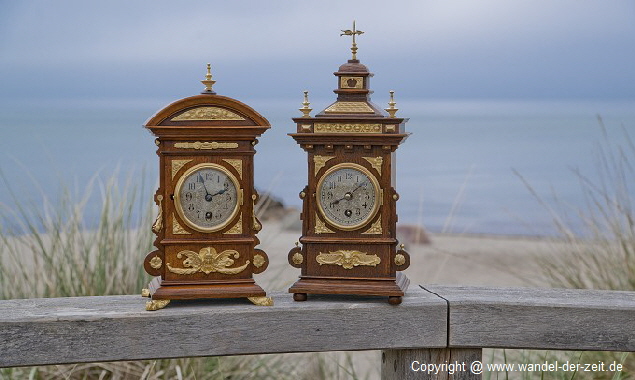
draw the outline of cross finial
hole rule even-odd
[[[206,94],[215,94],[215,93],[212,89],[212,87],[215,83],[217,81],[212,80],[211,68],[211,64],[207,62],[207,73],[205,77],[206,79],[201,81],[201,83],[205,85],[206,87],[204,91],[201,93]]]
[[[342,32],[339,36],[352,36],[352,45],[351,49],[352,53],[352,60],[357,60],[356,53],[358,49],[357,46],[355,37],[364,33],[364,32],[360,30],[356,30],[355,21],[353,21],[353,29],[351,30],[342,30]]]

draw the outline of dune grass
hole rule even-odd
[[[538,262],[549,284],[557,288],[595,289],[635,291],[635,216],[634,212],[635,176],[635,145],[627,130],[622,128],[623,135],[618,144],[610,143],[608,131],[600,117],[597,117],[604,139],[597,144],[597,180],[591,180],[590,176],[577,170],[573,170],[587,202],[584,208],[567,206],[556,197],[548,201],[538,193],[524,177],[520,177],[539,203],[550,213],[557,236],[558,244],[554,244],[553,254],[540,256]],[[574,363],[615,362],[624,364],[624,370],[620,373],[577,373],[574,378],[585,379],[635,379],[635,354],[612,352],[558,352],[524,352],[517,360],[537,362],[536,360],[569,360]],[[567,376],[549,378],[571,378]]]
[[[139,176],[122,176],[117,173],[105,180],[95,177],[84,189],[74,190],[64,184],[59,184],[60,196],[52,201],[43,190],[38,201],[25,204],[19,201],[20,196],[14,192],[9,181],[0,174],[0,182],[9,189],[13,197],[10,204],[0,204],[0,299],[138,294],[150,279],[141,265],[145,255],[153,249],[154,234],[150,230],[157,211],[148,188],[131,179]],[[313,354],[258,355],[252,356],[172,359],[12,368],[0,369],[0,379],[229,379],[358,379],[349,354],[321,353]],[[98,205],[96,221],[90,224],[88,214],[95,213],[94,205]],[[258,209],[265,210],[270,199],[265,197]],[[140,309],[146,303],[140,298]]]

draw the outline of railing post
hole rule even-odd
[[[412,379],[439,380],[443,379],[462,380],[472,380],[481,379],[482,365],[482,349],[474,348],[467,349],[451,348],[440,348],[438,349],[416,349],[386,350],[382,351],[382,366],[381,375],[383,380],[408,380]]]

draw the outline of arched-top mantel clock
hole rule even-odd
[[[152,228],[157,237],[154,244],[157,249],[146,256],[143,268],[155,277],[143,294],[152,298],[145,307],[150,311],[162,308],[173,299],[228,298],[245,297],[258,304],[271,304],[263,289],[255,283],[252,275],[263,272],[269,263],[265,252],[255,247],[260,243],[256,235],[262,226],[253,212],[258,196],[254,188],[254,156],[257,137],[270,127],[269,122],[250,107],[234,99],[216,94],[212,89],[213,82],[208,64],[206,79],[201,82],[207,87],[201,94],[176,101],[158,112],[144,124],[157,138],[160,174],[159,187],[155,195],[155,201],[159,208],[158,216]]]
[[[308,294],[346,294],[388,296],[390,304],[399,304],[409,283],[408,277],[398,272],[409,267],[409,255],[402,247],[397,249],[396,228],[397,217],[396,202],[399,197],[395,189],[395,151],[408,135],[404,130],[407,119],[395,117],[396,110],[392,95],[386,114],[370,101],[369,79],[374,75],[357,58],[355,36],[363,33],[353,26],[353,30],[344,30],[342,35],[353,36],[352,57],[333,74],[337,77],[336,101],[314,117],[310,117],[310,109],[306,90],[302,111],[305,116],[292,119],[297,125],[297,132],[289,135],[308,153],[308,184],[299,194],[303,200],[301,245],[289,251],[289,264],[302,270],[300,278],[289,290],[297,301],[305,301]]]

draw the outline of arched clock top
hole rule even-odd
[[[215,126],[251,126],[270,127],[269,121],[264,117],[247,105],[237,100],[225,96],[217,95],[204,94],[188,97],[174,102],[159,111],[145,122],[145,126],[149,128],[156,126],[171,126],[175,127],[196,125]]]

